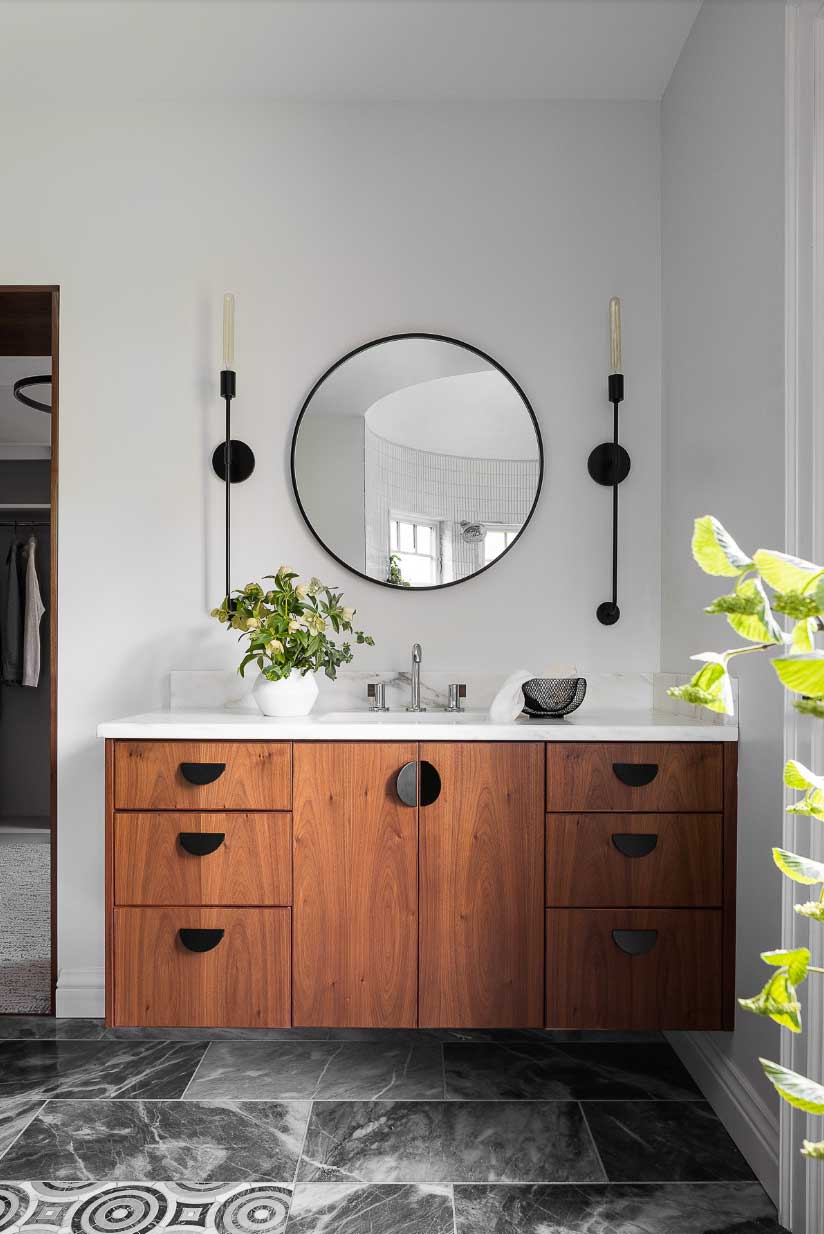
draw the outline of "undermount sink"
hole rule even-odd
[[[424,724],[475,724],[487,722],[489,714],[485,711],[465,711],[459,712],[433,711],[410,712],[402,711],[374,712],[366,711],[343,711],[326,713],[318,718],[323,722],[332,723],[356,723],[361,722],[379,724],[419,723]]]

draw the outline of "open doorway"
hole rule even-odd
[[[59,289],[52,286],[0,286],[0,1014],[54,1015],[56,975],[56,730],[56,539],[58,335]]]

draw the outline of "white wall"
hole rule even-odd
[[[103,750],[94,733],[99,720],[164,704],[170,668],[229,666],[237,659],[236,642],[206,616],[222,592],[222,490],[208,468],[211,452],[223,433],[217,386],[221,295],[232,289],[238,302],[238,387],[233,430],[256,450],[257,471],[234,495],[234,580],[240,584],[286,561],[343,587],[378,645],[355,662],[362,668],[399,667],[419,639],[429,668],[513,667],[526,660],[574,659],[584,671],[653,669],[658,652],[660,404],[659,108],[650,102],[515,105],[259,106],[71,110],[4,109],[0,118],[0,165],[14,169],[16,186],[48,183],[49,192],[4,194],[4,231],[16,239],[3,255],[5,282],[61,284],[59,847],[59,953],[62,1011],[89,1006],[70,986],[97,982],[103,958]],[[324,554],[300,519],[290,490],[288,452],[292,424],[309,387],[335,358],[370,337],[417,328],[464,338],[493,355],[522,383],[543,429],[547,454],[546,493],[521,543],[493,572],[443,593],[401,594],[349,576]],[[586,475],[587,452],[609,434],[607,304],[612,294],[623,296],[627,393],[622,424],[634,467],[622,490],[621,622],[610,630],[596,623],[594,608],[608,595],[611,497]]]
[[[689,543],[694,516],[713,512],[746,548],[783,547],[784,527],[784,6],[768,0],[705,0],[663,99],[663,250],[664,396],[662,498],[662,669],[685,672],[691,652],[737,645],[740,641],[719,617],[704,616],[702,607],[726,589],[725,580],[706,578],[691,561]],[[771,845],[781,840],[783,697],[774,674],[761,657],[741,660],[737,990],[742,996],[757,992],[766,978],[759,951],[780,945],[780,877],[770,858]],[[681,1042],[710,1096],[769,1188],[776,1192],[776,1099],[757,1062],[758,1055],[777,1057],[778,1030],[769,1022],[739,1011],[734,1035],[717,1034],[700,1043]]]

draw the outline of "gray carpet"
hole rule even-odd
[[[41,836],[0,835],[0,1013],[38,1014],[48,1012],[50,1007],[51,962],[50,917],[50,837],[46,834]]]

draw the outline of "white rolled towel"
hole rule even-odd
[[[490,704],[489,711],[489,719],[494,722],[501,723],[507,723],[513,721],[523,711],[524,701],[522,687],[524,683],[535,676],[534,671],[518,670],[508,676]]]

